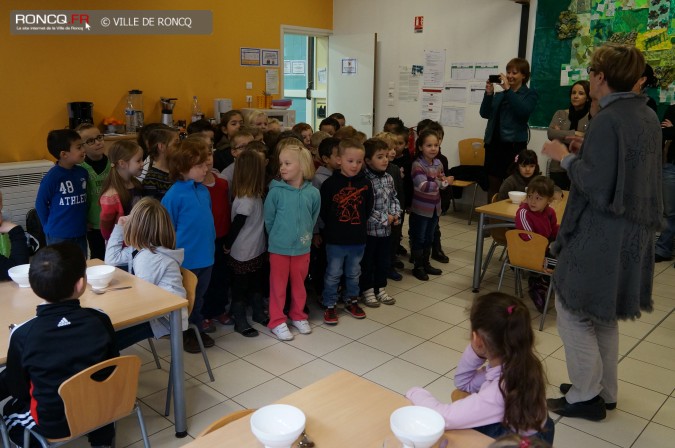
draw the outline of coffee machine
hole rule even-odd
[[[89,102],[67,102],[67,108],[69,119],[69,127],[74,130],[79,124],[84,123],[93,123],[93,103]]]
[[[173,110],[175,106],[175,102],[178,98],[172,98],[160,97],[160,101],[162,105],[162,118],[161,123],[173,127]]]

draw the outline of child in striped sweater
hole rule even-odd
[[[411,175],[414,186],[409,225],[409,236],[414,264],[413,275],[420,280],[426,281],[429,279],[428,274],[441,275],[442,271],[430,265],[429,260],[435,232],[441,210],[440,190],[452,184],[454,180],[453,176],[445,177],[441,162],[437,158],[440,148],[439,138],[435,131],[427,129],[421,132],[416,141],[416,160],[412,163]]]

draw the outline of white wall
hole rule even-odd
[[[520,22],[521,6],[508,0],[334,0],[333,27],[334,34],[377,33],[378,46],[375,112],[375,129],[380,130],[388,116],[400,116],[406,125],[413,126],[420,120],[420,103],[398,102],[398,73],[400,65],[424,64],[424,49],[446,49],[446,80],[450,77],[449,64],[453,61],[497,61],[503,70],[510,59],[517,56]],[[442,151],[448,158],[451,166],[458,164],[456,141],[470,137],[483,137],[486,123],[479,115],[479,105],[466,105],[466,119],[464,128],[446,127]],[[387,89],[392,80],[396,86],[396,98],[393,106],[387,105]],[[415,16],[424,16],[424,33],[414,34],[413,29]]]

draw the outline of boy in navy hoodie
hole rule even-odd
[[[324,315],[324,323],[331,325],[338,324],[338,316],[335,308],[338,296],[338,285],[344,272],[345,279],[346,311],[359,320],[367,316],[358,304],[360,269],[360,263],[364,253],[367,233],[367,222],[373,206],[374,197],[371,183],[362,171],[365,154],[364,146],[356,140],[346,139],[339,143],[340,170],[335,170],[330,178],[326,179],[321,188],[321,219],[324,224],[323,237],[326,244],[327,266],[324,278],[323,304],[326,308]]]
[[[119,356],[115,341],[115,333],[109,317],[99,310],[81,307],[79,299],[86,289],[86,262],[79,248],[71,242],[64,242],[43,248],[32,258],[29,275],[30,285],[34,293],[47,302],[38,306],[35,317],[13,328],[10,337],[6,368],[0,375],[0,401],[8,394],[12,397],[4,406],[3,415],[13,441],[19,445],[23,442],[23,427],[30,427],[45,437],[56,439],[69,436],[70,432],[66,418],[63,403],[57,392],[61,384],[76,373],[105,360]],[[116,429],[110,424],[89,433],[89,441],[92,446],[110,446]]]
[[[41,181],[36,198],[35,207],[43,227],[48,245],[64,241],[71,241],[79,246],[86,258],[87,254],[87,193],[88,171],[78,165],[85,161],[85,152],[81,138],[76,131],[69,129],[61,129],[48,132],[47,147],[51,155],[57,159],[55,166],[51,168]]]

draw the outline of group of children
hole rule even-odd
[[[267,326],[280,341],[294,339],[287,322],[302,334],[311,333],[306,307],[305,281],[309,274],[322,277],[321,299],[326,325],[338,324],[337,304],[341,296],[347,313],[358,319],[367,317],[359,302],[371,307],[396,303],[385,291],[400,252],[400,230],[406,208],[409,212],[409,233],[414,276],[424,280],[441,273],[428,262],[439,231],[440,192],[454,182],[439,159],[442,136],[431,122],[417,133],[414,158],[406,151],[407,129],[361,141],[350,130],[347,138],[325,137],[317,143],[304,126],[297,135],[281,135],[270,149],[246,129],[240,130],[243,115],[235,110],[222,120],[220,149],[213,151],[213,129],[193,126],[191,134],[180,141],[176,131],[161,125],[148,125],[137,142],[118,141],[103,155],[101,134],[93,127],[49,132],[48,149],[58,160],[41,185],[36,204],[49,246],[32,259],[31,287],[49,302],[38,309],[38,321],[47,311],[68,305],[76,314],[85,283],[83,265],[88,243],[93,258],[101,241],[104,260],[185,298],[180,266],[194,272],[198,279],[195,303],[189,320],[200,328],[205,348],[215,344],[206,333],[214,330],[214,322],[235,325],[235,330],[247,338],[259,334],[247,320],[246,308],[252,307],[252,320]],[[543,370],[533,351],[533,338],[528,310],[519,300],[502,294],[491,294],[477,299],[471,311],[472,341],[462,358],[455,384],[468,396],[450,405],[439,404],[423,389],[413,389],[406,394],[414,403],[436,408],[445,416],[447,428],[474,428],[492,436],[514,432],[551,441],[554,429],[546,414]],[[519,210],[518,226],[554,237],[557,225],[549,205],[553,198],[552,187],[531,168],[531,154],[520,154],[514,174],[527,185],[528,198]],[[102,357],[116,356],[119,350],[146,338],[167,335],[170,326],[164,317],[107,336],[109,320],[99,329]],[[13,335],[10,353],[20,365],[25,360],[11,348],[28,336],[22,328]],[[191,352],[199,350],[194,333],[184,332],[184,348]],[[94,433],[92,443],[107,445],[111,432]],[[24,391],[2,391],[19,395],[18,408],[33,401]],[[220,171],[213,168],[216,158],[227,165]],[[338,134],[340,126],[336,119],[330,125]],[[412,187],[409,196],[402,185],[408,181]],[[226,313],[228,289],[232,300]],[[69,281],[60,281],[67,269]],[[232,159],[218,155],[226,150]],[[90,355],[90,365],[100,359]],[[53,436],[63,436],[61,427]],[[82,255],[72,253],[75,246]]]

